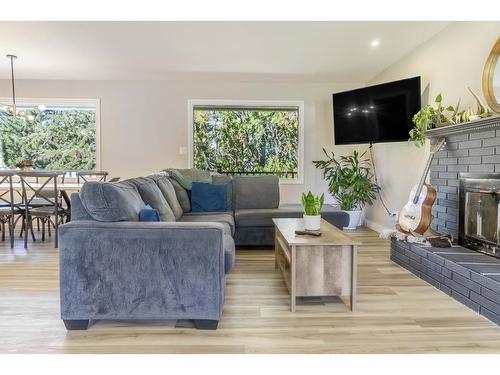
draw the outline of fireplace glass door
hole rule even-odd
[[[459,206],[459,222],[458,243],[468,248],[495,256],[500,258],[500,174],[486,174],[460,173]]]
[[[469,238],[487,242],[493,245],[498,245],[499,234],[498,217],[499,213],[498,202],[498,195],[495,193],[488,193],[468,191],[467,190],[465,198],[465,222],[464,235]]]

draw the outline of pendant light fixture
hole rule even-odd
[[[11,74],[12,95],[12,97],[13,117],[16,118],[17,116],[16,100],[15,91],[15,87],[14,66],[14,60],[18,58],[17,57],[16,55],[8,54],[6,56],[9,60],[10,58]]]
[[[15,87],[14,64],[14,60],[17,59],[17,56],[12,54],[7,54],[6,56],[10,61],[10,65],[12,96],[12,101],[10,104],[4,103],[0,103],[0,112],[11,112],[13,118],[17,118],[19,117],[24,118],[24,116],[19,116],[17,112],[16,92]]]

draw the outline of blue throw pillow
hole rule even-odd
[[[191,199],[192,212],[215,212],[226,211],[226,201],[227,187],[224,185],[215,185],[208,183],[204,183],[192,182]]]
[[[151,205],[147,205],[140,211],[139,216],[139,221],[144,222],[159,222],[160,220],[160,216],[158,211],[150,206]]]

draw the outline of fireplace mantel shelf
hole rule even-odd
[[[500,129],[500,116],[496,115],[491,117],[459,124],[449,125],[429,130],[425,133],[426,137],[430,139],[440,137],[444,137],[448,136],[487,130]]]

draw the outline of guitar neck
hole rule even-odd
[[[422,175],[417,188],[414,198],[414,203],[417,203],[424,184],[430,168],[433,159],[436,151],[431,151],[431,153],[426,164]]]

